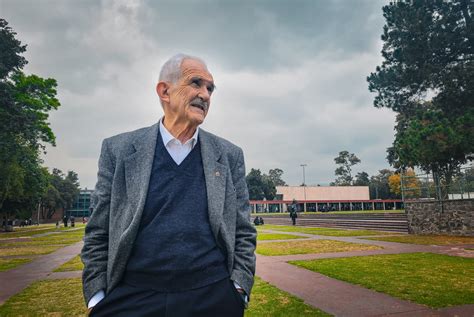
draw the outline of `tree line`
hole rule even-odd
[[[474,25],[473,17],[474,2],[469,0],[454,0],[450,1],[434,0],[412,0],[408,1],[395,1],[383,7],[383,15],[386,21],[381,38],[383,42],[382,54],[383,62],[367,77],[369,91],[376,93],[373,104],[377,108],[388,108],[396,112],[395,137],[392,146],[387,149],[387,160],[398,171],[419,167],[427,173],[433,173],[433,178],[440,188],[447,188],[454,182],[461,172],[460,168],[465,164],[474,160]]]
[[[22,70],[28,62],[22,54],[26,51],[26,47],[16,38],[16,34],[5,19],[0,19],[0,172],[0,216],[4,219],[16,217],[25,219],[31,217],[33,211],[40,210],[46,218],[51,217],[58,208],[69,208],[79,191],[78,175],[71,171],[64,175],[60,170],[55,169],[50,173],[46,168],[42,166],[41,153],[46,153],[46,144],[55,145],[55,136],[48,122],[49,112],[60,108],[60,101],[56,98],[57,92],[57,83],[55,79],[49,78],[42,78],[34,74],[26,75]]]

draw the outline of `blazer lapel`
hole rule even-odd
[[[216,239],[219,231],[223,211],[224,207],[227,170],[226,166],[218,162],[221,156],[221,152],[220,147],[216,144],[211,135],[202,129],[199,130],[199,139],[201,147],[201,154],[202,158],[207,191],[208,209],[211,228]]]
[[[129,201],[134,208],[132,209],[135,211],[134,218],[140,220],[146,199],[153,162],[158,132],[158,123],[149,128],[142,136],[134,141],[132,145],[136,151],[124,159],[125,169],[125,178],[127,193],[127,197]]]

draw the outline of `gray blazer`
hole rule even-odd
[[[107,293],[117,286],[123,276],[139,227],[148,189],[159,126],[159,124],[114,136],[103,141],[99,164],[98,179],[93,197],[94,210],[87,225],[81,257],[84,264],[83,279],[84,296],[87,303],[95,293],[102,289]],[[240,148],[225,140],[200,129],[199,135],[208,199],[208,209],[211,228],[218,245],[227,257],[227,264],[231,279],[236,282],[250,295],[255,271],[256,230],[251,224],[243,154]]]

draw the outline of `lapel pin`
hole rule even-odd
[[[216,171],[215,174],[215,176],[219,177],[220,176],[220,172],[218,171]]]

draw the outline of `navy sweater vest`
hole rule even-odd
[[[139,229],[131,256],[128,262],[124,278],[125,282],[135,286],[165,292],[183,291],[209,285],[229,276],[225,263],[225,257],[216,244],[210,225],[208,215],[207,193],[199,140],[190,153],[180,165],[176,164],[164,146],[161,135],[158,135],[154,159],[147,197]]]

